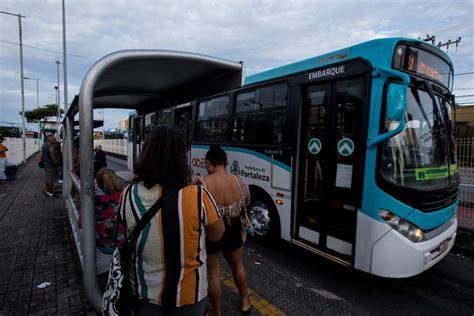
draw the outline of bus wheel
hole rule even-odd
[[[272,199],[261,199],[259,198],[254,201],[250,205],[247,210],[247,213],[252,226],[254,229],[254,234],[253,239],[263,242],[268,242],[272,240],[277,240],[280,236],[280,225],[277,211],[271,200]]]

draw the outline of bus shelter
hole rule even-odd
[[[102,58],[91,67],[82,81],[79,97],[75,98],[68,110],[64,122],[66,140],[64,170],[68,170],[64,187],[70,224],[83,270],[83,279],[86,293],[91,303],[98,311],[102,307],[102,296],[97,283],[97,266],[95,232],[94,169],[93,134],[94,123],[93,110],[103,108],[117,108],[143,110],[149,100],[156,99],[163,107],[185,103],[206,96],[216,94],[241,87],[245,76],[242,63],[193,53],[163,50],[125,50],[112,53]],[[73,171],[73,157],[74,117],[79,112],[80,152],[80,180]],[[75,202],[72,190],[80,194],[80,203]],[[81,228],[77,225],[80,217]]]

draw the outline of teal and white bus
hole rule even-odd
[[[187,130],[190,146],[189,161],[194,174],[205,174],[205,154],[211,144],[219,143],[228,154],[228,170],[243,177],[250,187],[253,202],[247,211],[256,231],[255,238],[270,242],[275,238],[281,238],[345,265],[376,275],[396,278],[413,276],[431,267],[445,257],[454,244],[456,236],[459,175],[454,145],[452,107],[453,66],[448,56],[439,49],[422,41],[400,38],[387,38],[374,40],[246,77],[242,88],[202,98],[185,104],[166,106],[152,112],[138,112],[130,117],[131,132],[129,138],[135,157],[143,140],[154,125],[161,123],[177,124]]]

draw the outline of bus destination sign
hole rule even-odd
[[[430,52],[417,48],[404,45],[399,45],[396,50],[394,65],[396,68],[418,74],[442,83],[447,87],[449,86],[451,76],[453,75],[449,64],[440,57]]]

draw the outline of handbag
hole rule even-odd
[[[243,244],[246,240],[247,236],[248,233],[252,237],[254,233],[254,229],[251,222],[248,217],[247,210],[246,206],[244,201],[242,208],[239,213],[241,226],[242,226],[241,232],[242,240]],[[239,182],[235,176],[234,174],[234,178],[240,190],[242,197],[244,194]],[[242,215],[243,212],[243,217]]]
[[[129,277],[130,277],[129,268],[131,256],[134,251],[134,246],[141,232],[150,221],[157,213],[161,207],[163,194],[151,207],[139,221],[134,229],[123,245],[114,249],[110,266],[107,285],[103,297],[102,311],[103,315],[132,315],[132,292]],[[121,210],[118,214],[118,225],[125,225],[125,235],[127,226],[125,216],[122,220],[121,213],[125,211],[125,206],[121,205]],[[129,197],[129,201],[131,201],[131,187],[134,185],[131,185],[126,188],[124,195]]]

